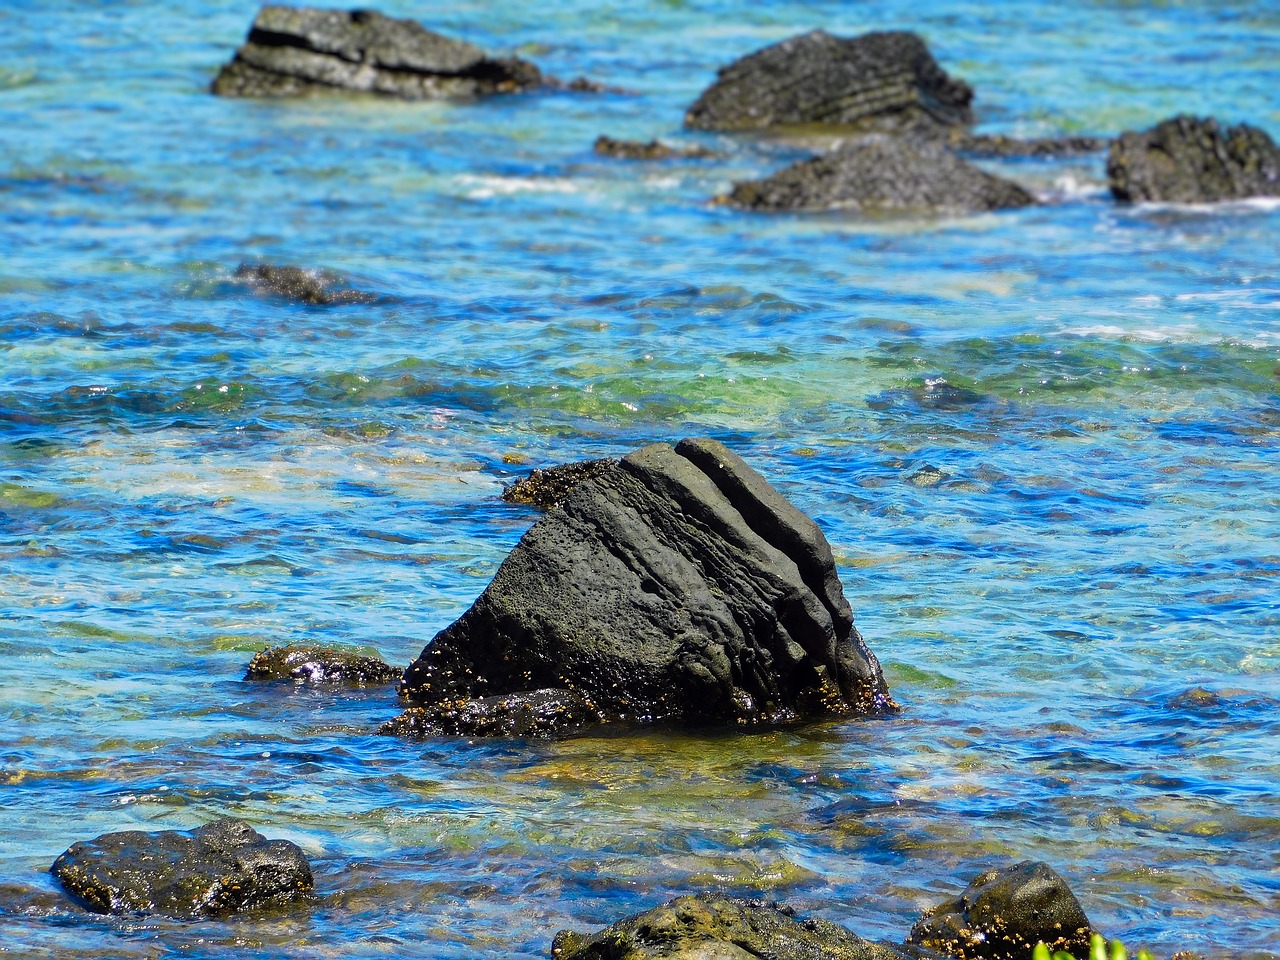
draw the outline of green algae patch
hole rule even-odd
[[[934,689],[947,689],[955,687],[959,681],[945,674],[927,670],[908,664],[896,662],[885,662],[883,666],[887,678],[894,685],[922,686]]]
[[[62,621],[51,625],[57,629],[71,635],[84,638],[105,639],[123,642],[128,642],[139,639],[139,635],[122,631],[115,630],[90,623],[78,621]]]
[[[37,490],[22,485],[11,483],[0,483],[0,507],[7,505],[19,506],[34,509],[47,509],[64,505],[65,501],[57,495],[50,492]]]

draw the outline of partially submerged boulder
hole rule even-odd
[[[245,822],[227,818],[206,825],[193,832],[164,831],[156,833],[129,831],[102,835],[93,840],[75,843],[54,862],[50,871],[70,896],[92,911],[105,914],[159,914],[184,919],[224,916],[251,908],[282,905],[308,898],[314,886],[310,865],[300,848],[287,840],[268,841]]]
[[[259,652],[251,659],[244,679],[254,681],[287,681],[310,684],[337,684],[349,686],[371,686],[390,683],[399,678],[402,671],[379,659],[339,648],[300,644],[271,647]]]
[[[592,935],[561,931],[554,939],[550,953],[554,960],[752,960],[763,958],[778,960],[905,960],[906,955],[893,948],[863,940],[841,926],[820,919],[799,919],[792,909],[779,904],[707,893],[680,897],[664,905],[617,922]]]
[[[537,66],[518,58],[494,58],[473,44],[440,35],[411,20],[391,18],[371,10],[348,11],[269,5],[262,8],[232,62],[224,66],[212,85],[212,92],[223,96],[284,97],[342,90],[381,94],[407,99],[467,98],[519,91],[538,86],[543,81]]]
[[[1077,957],[1088,956],[1093,928],[1075,896],[1059,874],[1043,862],[1025,861],[1012,867],[980,873],[958,896],[931,909],[914,925],[907,941],[961,960],[1030,960],[1037,944],[1044,941],[1052,951],[1063,950]]]
[[[321,306],[348,304],[364,304],[378,302],[379,296],[350,288],[343,277],[331,271],[280,265],[241,263],[234,273],[235,279],[247,285],[256,293],[277,296],[307,304]]]
[[[483,698],[440,702],[427,707],[412,707],[381,727],[378,733],[418,738],[441,736],[471,737],[538,738],[560,736],[587,728],[600,722],[600,714],[587,698],[573,691],[560,689],[542,689]]]
[[[687,112],[684,123],[691,128],[715,130],[757,130],[794,127],[824,127],[873,129],[894,132],[937,132],[973,122],[971,86],[950,76],[937,64],[921,37],[909,32],[875,32],[845,40],[817,30],[762,49],[721,69],[716,79]]]
[[[826,155],[802,161],[763,179],[736,183],[724,201],[734,206],[756,211],[798,211],[849,210],[870,213],[968,213],[1029,206],[1036,202],[1033,196],[1019,185],[986,172],[937,145],[875,135],[846,143]]]
[[[593,146],[594,153],[617,159],[636,160],[660,160],[680,158],[689,159],[703,159],[717,156],[716,152],[702,146],[672,146],[655,139],[647,142],[615,139],[606,135],[599,135]]]
[[[529,505],[544,511],[559,505],[578,484],[613,468],[618,461],[610,458],[582,461],[545,468],[535,468],[528,477],[519,480],[504,489],[502,498],[505,502]]]
[[[877,661],[854,627],[828,545],[820,530],[738,457],[716,441],[686,439],[675,446],[654,443],[579,484],[522,538],[473,607],[435,638],[406,672],[400,693],[413,704],[426,708],[546,688],[571,691],[587,700],[602,719],[632,722],[761,724],[896,711]]]
[[[1263,196],[1280,196],[1280,150],[1266,132],[1246,124],[1223,128],[1214,120],[1179,115],[1143,132],[1125,132],[1112,143],[1106,164],[1111,191],[1119,201],[1134,202],[1206,203]]]

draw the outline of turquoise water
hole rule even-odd
[[[595,135],[679,138],[682,111],[728,59],[804,29],[918,28],[945,67],[973,82],[986,131],[1114,133],[1188,110],[1280,130],[1280,10],[1261,3],[911,4],[903,2],[379,4],[569,77],[587,73],[631,93],[530,95],[465,106],[348,99],[277,103],[217,100],[203,90],[246,33],[257,4],[8,0],[0,8],[0,631],[0,953],[39,957],[475,957],[544,957],[556,928],[596,926],[699,887],[773,896],[872,936],[901,937],[917,914],[987,867],[1033,856],[1063,871],[1098,926],[1164,953],[1190,947],[1218,957],[1280,957],[1280,546],[1280,215],[1272,205],[1121,209],[1106,200],[1101,158],[1001,167],[1054,202],[1024,211],[936,221],[754,216],[708,204],[710,196],[797,155],[770,140],[702,137],[723,159],[635,165],[592,156]],[[832,542],[860,628],[885,665],[902,717],[744,736],[647,733],[547,743],[402,742],[370,733],[398,707],[387,692],[284,691],[240,681],[251,653],[269,644],[309,640],[365,646],[402,665],[477,595],[535,516],[496,497],[522,470],[691,434],[721,437],[820,522]],[[69,843],[110,830],[188,828],[226,814],[303,845],[318,869],[315,909],[215,923],[98,919],[69,906],[44,871]],[[315,309],[251,295],[231,280],[237,263],[254,259],[336,269],[384,301]]]

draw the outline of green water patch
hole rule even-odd
[[[41,510],[68,506],[69,502],[56,494],[15,483],[5,482],[0,484],[0,507],[9,506],[23,507],[34,510]]]

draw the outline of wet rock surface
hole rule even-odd
[[[963,81],[950,77],[936,62],[921,37],[909,32],[876,32],[845,40],[818,30],[767,47],[720,69],[716,80],[686,113],[685,124],[691,128],[717,130],[749,130],[812,126],[869,129],[897,132],[945,131],[950,127],[972,123],[972,89]]]
[[[371,10],[349,11],[270,5],[261,8],[242,46],[213,82],[212,92],[222,96],[285,97],[344,90],[387,95],[407,99],[467,98],[518,91],[538,86],[543,80],[537,66],[517,58],[493,58],[475,45],[434,33],[415,21],[391,18]]]
[[[490,697],[438,703],[428,707],[412,707],[381,727],[379,733],[417,738],[440,736],[530,738],[561,736],[582,730],[600,722],[600,715],[588,699],[572,691],[560,689],[544,689]]]
[[[1036,199],[1021,186],[988,173],[937,145],[879,136],[851,141],[822,156],[800,162],[761,180],[736,183],[725,199],[732,206],[755,211],[801,211],[848,210],[869,213],[952,213],[981,212],[1034,205]]]
[[[1142,132],[1125,132],[1113,142],[1107,160],[1107,173],[1112,193],[1118,200],[1129,202],[1203,203],[1263,196],[1280,196],[1280,150],[1267,133],[1250,125],[1220,126],[1216,120],[1177,116]]]
[[[655,909],[627,918],[591,935],[562,931],[554,939],[550,955],[557,960],[644,960],[660,958],[671,960],[753,960],[759,958],[790,960],[903,960],[904,954],[895,949],[863,940],[837,924],[815,919],[799,919],[791,909],[775,903],[738,899],[716,894],[681,897]]]
[[[546,468],[535,468],[528,477],[519,480],[505,488],[501,498],[506,502],[530,505],[542,510],[548,510],[560,504],[579,483],[613,469],[619,462],[614,459],[601,459],[575,462]]]
[[[130,831],[102,835],[93,840],[74,844],[52,864],[51,872],[70,896],[92,911],[107,914],[159,914],[182,919],[223,916],[253,908],[282,905],[305,899],[313,889],[312,871],[306,857],[295,844],[282,840],[268,841],[245,822],[227,818],[210,823],[193,832],[164,831],[157,833]]]
[[[352,686],[371,686],[390,683],[399,678],[403,671],[376,658],[337,648],[311,645],[286,645],[263,650],[254,656],[248,666],[245,679],[255,681],[289,681],[312,684],[334,684]]]
[[[473,607],[436,637],[406,672],[400,692],[414,705],[428,707],[546,688],[571,690],[589,701],[603,719],[646,723],[773,723],[894,711],[878,662],[854,627],[828,545],[820,530],[732,452],[713,440],[685,440],[675,447],[654,443],[580,483],[522,538]]]
[[[716,152],[701,146],[678,147],[667,144],[655,139],[647,142],[619,140],[601,134],[592,146],[595,153],[617,159],[638,160],[660,160],[681,158],[690,159],[708,158],[717,156]]]
[[[233,274],[237,280],[247,285],[255,292],[262,295],[273,295],[311,305],[365,304],[378,302],[381,298],[375,294],[351,289],[340,275],[329,271],[279,265],[242,263]]]
[[[997,134],[975,134],[963,129],[955,129],[949,135],[946,142],[948,146],[957,151],[983,157],[1018,158],[1062,158],[1086,155],[1106,149],[1111,141],[1106,138],[1087,136],[1077,136],[1018,138]]]
[[[1036,945],[1043,941],[1053,950],[1064,950],[1078,957],[1088,956],[1092,927],[1081,906],[1061,876],[1043,862],[1026,861],[1005,869],[988,871],[977,876],[960,895],[933,908],[914,925],[907,941],[961,960],[1029,960]]]

